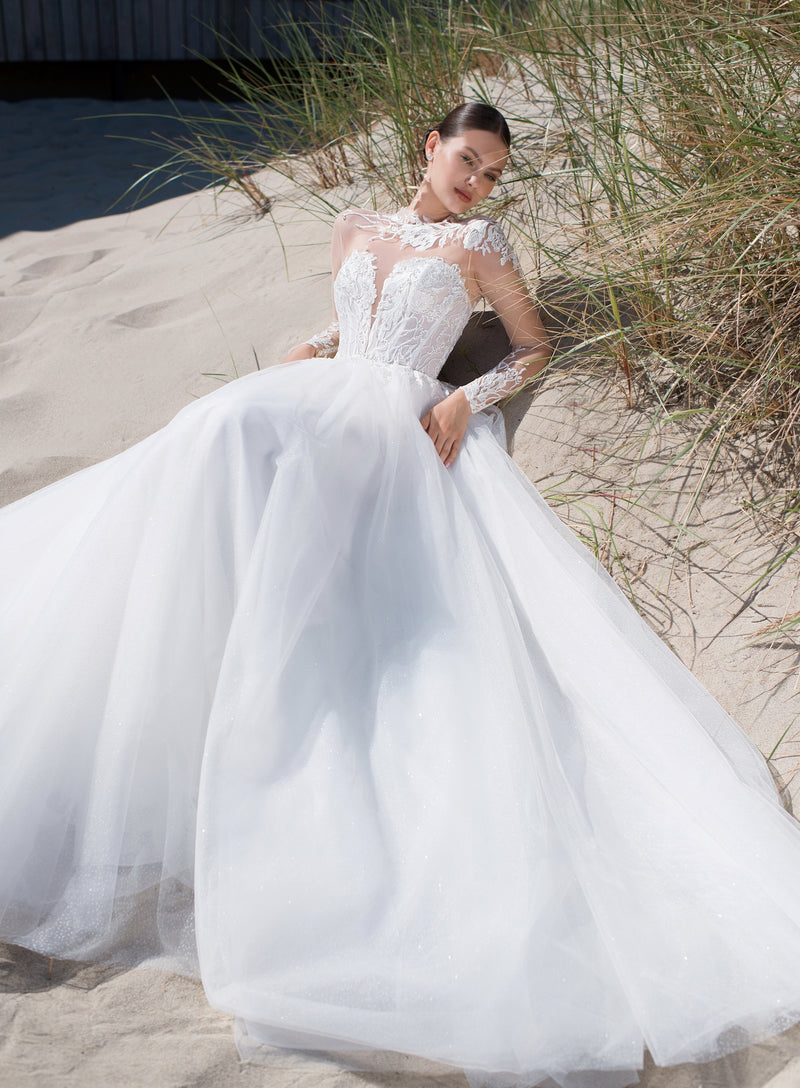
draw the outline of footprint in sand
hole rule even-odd
[[[0,346],[0,398],[4,395],[14,386],[18,380],[19,369],[24,359],[24,354],[13,346]]]
[[[0,343],[9,341],[27,329],[37,317],[46,304],[46,300],[40,298],[5,296],[0,298]]]
[[[88,252],[65,254],[40,259],[21,269],[23,281],[32,279],[71,275],[82,271],[112,251],[108,249],[99,249]]]
[[[11,426],[15,428],[23,434],[26,419],[34,418],[42,412],[47,401],[47,397],[44,392],[28,389],[0,395],[0,433],[9,434]]]
[[[197,310],[197,304],[193,299],[186,297],[165,300],[144,305],[115,316],[112,320],[116,323],[133,328],[151,328],[176,322],[196,314]]]

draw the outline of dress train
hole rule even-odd
[[[430,373],[404,364],[386,331],[398,314],[384,285],[386,310],[363,322],[370,262],[354,261],[343,275],[338,303],[346,338],[335,360],[298,361],[241,379],[185,408],[167,427],[119,456],[69,477],[0,511],[0,737],[0,936],[54,956],[138,958],[168,954],[200,973],[212,1003],[237,1015],[251,1043],[343,1052],[387,1049],[464,1067],[474,1085],[531,1085],[548,1076],[566,1088],[617,1088],[634,1080],[646,1046],[659,1064],[704,1060],[800,1020],[800,827],[782,808],[762,756],[714,700],[646,626],[589,552],[566,530],[502,449],[492,412],[475,413],[455,465],[445,469],[418,419],[449,391]],[[462,289],[444,260],[411,260],[392,273],[405,312],[423,313],[439,339],[429,366],[442,363],[465,308]]]

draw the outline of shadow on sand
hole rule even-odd
[[[554,277],[540,282],[536,296],[540,314],[553,346],[553,359],[546,370],[569,369],[576,363],[598,353],[596,337],[621,327],[630,331],[643,320],[637,294],[633,290],[615,289],[614,303],[620,316],[620,324],[613,323],[610,292],[603,284],[573,280],[566,277]],[[463,385],[496,366],[511,351],[511,344],[499,318],[492,310],[473,314],[440,373],[441,380],[457,386]],[[502,407],[509,451],[513,450],[515,434],[541,385],[543,377],[531,381],[523,391],[508,399]]]

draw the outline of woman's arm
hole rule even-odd
[[[472,412],[476,412],[518,391],[545,367],[551,356],[552,350],[547,333],[503,233],[496,224],[492,224],[490,235],[494,235],[491,252],[475,254],[474,274],[482,295],[501,320],[510,342],[511,350],[494,368],[462,387]]]
[[[317,357],[333,357],[336,353],[339,341],[339,327],[338,322],[334,321],[327,328],[292,348],[283,359],[282,363]]]
[[[490,223],[482,243],[471,255],[470,268],[482,295],[500,318],[511,343],[511,351],[492,369],[454,392],[423,417],[422,425],[431,438],[445,466],[451,465],[460,448],[470,415],[518,391],[546,366],[552,351],[546,331],[520,273],[518,264],[498,224]]]

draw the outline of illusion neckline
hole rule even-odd
[[[392,267],[384,278],[381,292],[377,300],[379,305],[383,295],[383,289],[399,267],[419,261],[434,261],[439,262],[454,272],[467,300],[473,304],[463,272],[457,262],[450,261],[439,255],[433,256],[418,256],[403,258],[395,262]],[[366,257],[373,273],[373,286],[375,282],[375,274],[377,270],[377,256],[365,248],[354,248],[347,255],[342,262],[339,273],[352,258],[361,257]]]
[[[393,213],[390,213],[390,217],[397,219],[403,222],[434,226],[462,222],[455,214],[450,213],[445,217],[441,219],[436,219],[423,215],[408,208],[402,208]]]

